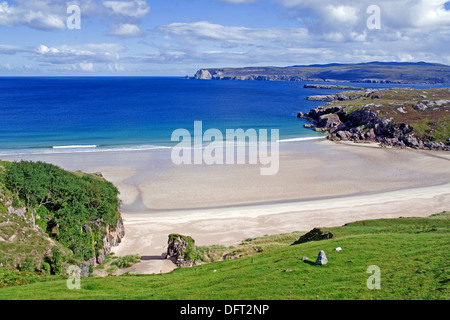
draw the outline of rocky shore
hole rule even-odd
[[[450,103],[450,99],[441,99],[439,95],[431,91],[406,89],[396,90],[391,89],[377,90],[368,89],[358,92],[347,92],[330,95],[309,97],[309,100],[329,101],[329,103],[315,108],[304,114],[300,112],[297,117],[304,118],[313,123],[313,125],[305,124],[305,127],[311,127],[315,130],[327,133],[330,140],[361,142],[376,142],[383,146],[388,146],[392,147],[450,151],[450,140],[448,127]],[[400,92],[402,99],[395,101],[394,96],[399,96]],[[406,100],[405,95],[411,96],[412,100]],[[426,96],[432,96],[432,100]],[[381,103],[376,103],[377,99]]]

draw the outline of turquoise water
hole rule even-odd
[[[193,132],[194,121],[203,121],[203,131],[213,127],[225,133],[225,129],[279,129],[281,139],[316,137],[320,134],[303,127],[304,120],[297,119],[296,114],[300,111],[305,112],[324,103],[304,100],[309,95],[333,93],[337,90],[303,89],[304,82],[211,81],[166,77],[16,77],[14,78],[0,78],[0,154],[23,153],[74,152],[78,151],[159,148],[174,145],[171,141],[172,132],[176,129],[183,128]],[[361,87],[376,87],[387,88],[395,85],[377,84],[356,84]],[[429,85],[417,86],[407,85],[418,88],[434,87]]]

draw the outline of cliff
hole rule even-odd
[[[75,264],[81,267],[83,276],[88,276],[92,267],[103,262],[112,247],[120,243],[125,233],[119,209],[118,190],[109,182],[97,175],[86,174],[79,172],[71,173],[52,165],[40,162],[8,162],[0,161],[0,267],[49,274],[64,274],[67,266]]]
[[[431,84],[440,83],[450,83],[450,66],[439,64],[420,62],[415,63],[375,62],[351,64],[335,64],[280,67],[256,67],[234,68],[210,68],[198,70],[194,77],[195,79],[212,80],[247,80],[270,81],[323,81],[332,82],[336,81],[347,82],[378,83],[427,83]]]
[[[331,140],[338,140],[360,142],[370,141],[379,143],[384,146],[417,148],[416,149],[450,150],[450,88],[430,89],[421,89],[415,90],[407,88],[399,89],[391,89],[352,91],[332,95],[322,96],[323,101],[331,101],[324,105],[313,109],[305,114],[299,113],[298,117],[303,117],[314,123],[314,130],[326,132]],[[310,127],[306,123],[305,127]]]

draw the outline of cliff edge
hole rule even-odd
[[[305,114],[299,113],[298,117],[305,118],[313,123],[314,130],[326,132],[330,140],[336,140],[360,142],[377,142],[384,146],[390,146],[394,147],[450,151],[450,88],[426,89],[395,88],[388,89],[353,91],[344,92],[337,94],[322,96],[314,96],[312,100],[329,101],[327,104],[313,109]],[[305,127],[312,126],[305,123]]]

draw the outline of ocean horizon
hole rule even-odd
[[[305,112],[325,102],[305,100],[306,96],[335,93],[344,90],[305,89],[304,85],[312,82],[258,81],[211,81],[188,79],[181,77],[0,77],[0,111],[2,115],[0,122],[0,155],[115,151],[154,150],[169,148],[178,143],[171,141],[172,131],[182,128],[193,132],[194,121],[202,121],[204,130],[215,128],[223,132],[227,129],[278,129],[280,141],[298,141],[322,138],[324,134],[302,127],[306,120],[295,118],[298,112]],[[423,88],[442,87],[442,85],[413,85],[356,83],[355,86],[366,88],[385,88],[400,87]]]

